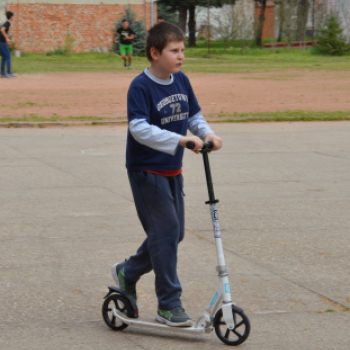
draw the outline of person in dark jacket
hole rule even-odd
[[[6,13],[7,21],[3,24],[0,30],[0,45],[1,67],[1,77],[3,78],[16,77],[11,71],[11,55],[10,53],[11,41],[9,38],[8,34],[10,27],[12,19],[13,21],[14,13],[9,11],[7,12]],[[7,65],[7,74],[5,74],[5,65]]]

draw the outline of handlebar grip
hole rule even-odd
[[[190,149],[194,149],[195,145],[192,141],[188,141],[186,144],[186,148]]]
[[[211,141],[207,142],[204,142],[202,150],[203,149],[212,149],[214,146],[213,142]],[[195,145],[192,141],[188,141],[186,144],[186,148],[190,149],[194,149]]]
[[[209,142],[204,142],[203,149],[212,149],[214,147],[214,143],[211,141],[207,141]]]

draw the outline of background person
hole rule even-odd
[[[124,61],[124,67],[126,67],[127,66],[126,59],[126,55],[128,56],[128,68],[131,69],[132,55],[133,52],[132,41],[134,38],[135,33],[129,26],[129,22],[125,19],[123,19],[122,24],[122,26],[116,30],[115,35],[115,42],[118,42],[116,38],[118,34],[120,35],[119,46],[119,50],[122,57]]]
[[[10,54],[11,41],[9,38],[8,34],[10,26],[14,16],[13,12],[7,11],[9,12],[6,12],[7,21],[3,24],[0,30],[0,44],[1,66],[1,77],[4,78],[13,77],[17,77],[11,71],[11,52]],[[7,66],[7,76],[5,73],[5,63]]]
[[[165,21],[164,17],[162,15],[158,15],[157,20],[157,24]]]

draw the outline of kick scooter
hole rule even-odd
[[[213,231],[216,245],[217,259],[218,264],[216,268],[220,282],[209,304],[202,315],[198,318],[194,325],[190,327],[170,327],[164,324],[146,321],[139,318],[138,311],[135,300],[120,289],[113,286],[109,286],[109,291],[104,298],[105,300],[102,307],[102,313],[105,323],[112,329],[117,331],[122,330],[129,326],[146,329],[163,330],[173,332],[187,334],[205,334],[210,333],[214,328],[218,338],[224,343],[228,345],[236,346],[242,343],[248,338],[250,331],[250,323],[248,318],[243,311],[232,302],[228,275],[226,268],[222,243],[221,234],[216,206],[217,200],[214,195],[213,185],[211,175],[208,154],[213,146],[213,142],[205,142],[201,151],[203,158],[209,197],[209,199],[205,204],[209,204],[213,226]],[[190,149],[194,148],[194,144],[190,140],[186,146]]]

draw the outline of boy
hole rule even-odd
[[[126,59],[126,55],[128,55],[128,67],[129,69],[133,68],[131,66],[133,49],[132,45],[132,41],[134,38],[135,33],[129,26],[129,22],[125,19],[123,19],[122,23],[122,27],[118,28],[116,32],[115,33],[115,42],[118,42],[116,38],[117,34],[121,35],[120,36],[120,40],[119,49],[122,57],[124,61],[124,67],[126,67],[127,66]]]
[[[11,56],[10,52],[9,47],[11,47],[11,42],[8,35],[9,29],[14,16],[13,12],[8,11],[6,14],[7,20],[3,25],[0,30],[0,56],[2,57],[1,62],[1,77],[3,78],[16,77],[11,71]],[[7,66],[7,76],[5,73],[5,63]]]
[[[192,321],[183,308],[180,299],[182,289],[176,272],[178,243],[184,238],[184,219],[183,182],[181,172],[183,150],[189,140],[195,144],[194,152],[198,154],[203,145],[203,140],[214,142],[214,151],[222,148],[222,140],[214,134],[202,116],[201,111],[188,79],[180,70],[184,59],[184,47],[185,35],[178,27],[167,22],[161,22],[150,29],[146,41],[146,54],[151,65],[131,83],[128,93],[127,103],[129,128],[127,141],[126,166],[138,216],[146,233],[147,237],[136,253],[126,261],[112,266],[112,274],[118,286],[136,300],[136,283],[141,276],[153,269],[155,273],[155,284],[158,301],[158,311],[156,320],[170,326],[192,326]],[[197,136],[186,136],[187,129]]]

